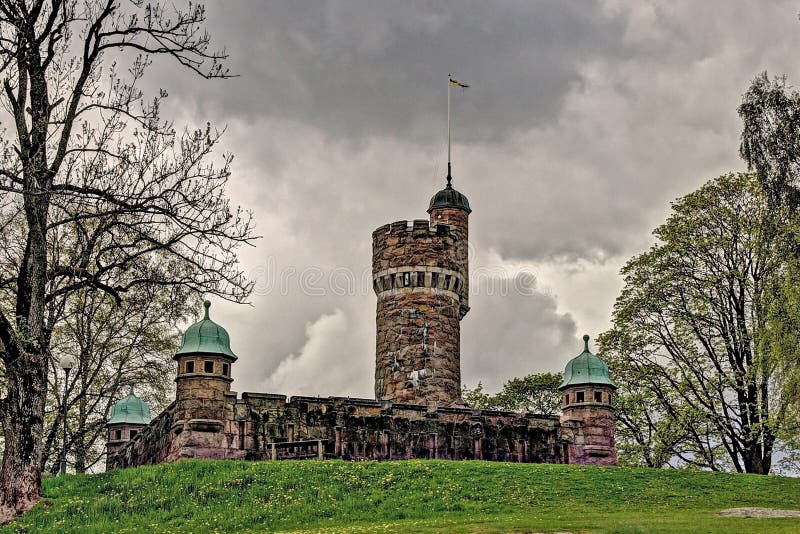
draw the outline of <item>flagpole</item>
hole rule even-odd
[[[449,72],[448,76],[447,91],[447,127],[448,159],[447,186],[450,187],[452,178],[451,173],[451,112],[450,93],[451,81],[452,76]]]

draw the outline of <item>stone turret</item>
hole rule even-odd
[[[149,406],[141,399],[134,394],[134,386],[130,385],[128,394],[112,406],[109,419],[106,425],[107,431],[107,469],[108,467],[108,459],[121,449],[144,428],[149,424],[152,418]]]
[[[616,385],[611,379],[608,368],[604,361],[589,351],[589,335],[584,335],[584,351],[566,364],[563,381],[559,388],[562,393],[562,409],[561,422],[564,427],[573,431],[573,438],[568,445],[568,463],[591,465],[617,465],[614,430],[614,409],[612,403]]]
[[[460,350],[460,321],[468,311],[468,216],[471,211],[467,198],[453,188],[448,178],[448,185],[431,199],[428,220],[400,221],[379,228],[373,232],[373,286],[377,297],[376,324],[377,328],[376,349],[375,393],[378,400],[433,406],[461,405]]]
[[[204,319],[188,327],[183,336],[182,345],[173,358],[177,362],[176,395],[173,429],[177,434],[185,433],[177,442],[182,449],[179,456],[186,457],[201,456],[214,457],[213,449],[224,449],[226,445],[223,431],[226,419],[226,397],[230,396],[235,399],[235,394],[230,391],[232,365],[238,358],[231,350],[229,335],[225,329],[209,318],[210,301],[204,301]],[[196,449],[203,449],[200,454]]]

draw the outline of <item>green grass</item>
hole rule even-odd
[[[747,506],[800,509],[800,479],[700,472],[509,463],[426,461],[395,462],[292,461],[274,462],[190,461],[98,474],[46,479],[43,500],[19,521],[0,529],[0,534],[15,532],[204,532],[513,532],[554,531],[640,533],[661,532],[800,532],[800,519],[751,519],[718,517],[716,513],[723,508]]]

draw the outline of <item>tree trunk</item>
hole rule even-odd
[[[3,403],[2,422],[5,439],[5,447],[0,475],[0,524],[7,522],[34,505],[40,499],[41,481],[40,459],[41,451],[41,435],[43,427],[44,402],[47,383],[47,357],[40,354],[23,353],[20,357],[7,365],[7,396]]]

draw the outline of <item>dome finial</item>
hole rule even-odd
[[[448,189],[452,189],[452,181],[451,168],[451,164],[452,163],[448,162],[448,171],[446,179],[447,181],[446,188]]]
[[[128,395],[134,395],[134,385],[133,383],[129,383],[128,385],[129,389],[128,391]]]
[[[204,308],[204,319],[209,319],[209,309],[212,303],[208,300],[204,300],[203,304]]]
[[[585,344],[584,349],[585,352],[589,352],[589,344],[590,336],[587,334],[583,336],[584,346]]]

